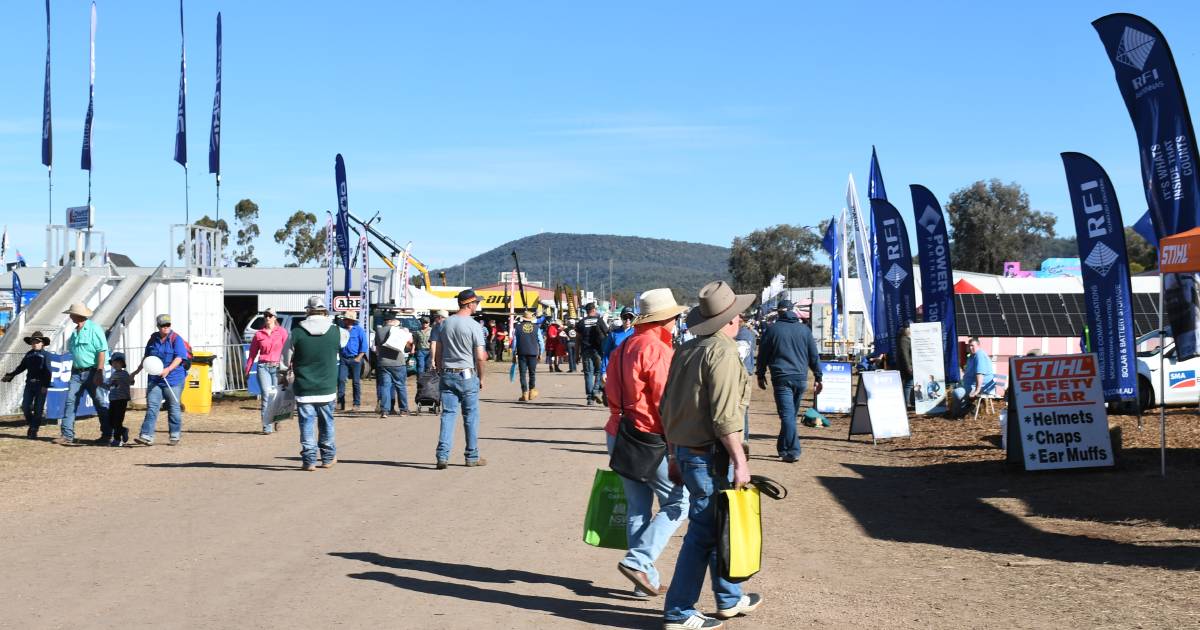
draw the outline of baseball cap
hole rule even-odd
[[[634,318],[635,316],[633,309],[630,307],[624,307],[621,311],[620,315],[622,319],[627,318]]]
[[[476,293],[471,289],[465,289],[457,294],[457,300],[460,305],[465,305],[478,300]]]
[[[324,310],[327,308],[322,297],[320,296],[312,296],[307,300],[306,309],[311,310]]]
[[[787,299],[784,299],[779,302],[776,309],[780,311],[789,310],[795,307],[792,301]]]
[[[156,316],[156,327],[170,326],[172,322],[169,314],[160,314]]]

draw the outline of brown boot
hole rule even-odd
[[[528,398],[526,399],[531,401],[532,400],[538,397],[538,391],[535,389],[530,389],[528,393]]]

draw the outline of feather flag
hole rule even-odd
[[[873,258],[870,232],[863,212],[859,205],[854,179],[852,173],[848,179],[846,198],[848,210],[849,229],[853,231],[855,247],[855,260],[864,307],[869,311],[873,302],[874,283],[873,278]],[[864,319],[864,325],[868,336],[873,332],[872,319],[869,312]]]
[[[180,0],[179,6],[181,42],[181,52],[180,75],[177,115],[177,128],[175,137],[174,160],[186,168],[188,160],[187,156],[186,133],[186,51],[184,31],[184,23],[183,0]]]
[[[51,61],[50,30],[50,0],[45,0],[46,22],[46,42],[47,40],[44,88],[43,121],[41,152],[42,164],[48,168],[52,167],[52,147],[51,96]]]
[[[221,111],[222,61],[222,17],[218,12],[216,31],[216,77],[209,145],[209,173],[216,175],[218,182],[220,178]]]
[[[96,6],[94,0],[91,4],[90,21],[90,66],[89,99],[83,134],[83,141],[81,157],[81,169],[91,171],[92,167],[94,104],[95,58]]]

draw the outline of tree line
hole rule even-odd
[[[1004,261],[1020,261],[1024,269],[1033,269],[1045,258],[1079,256],[1075,237],[1057,237],[1054,215],[1032,208],[1027,193],[1016,182],[1006,184],[995,178],[986,182],[981,180],[952,193],[945,207],[950,235],[952,263],[956,270],[993,274],[1002,273]],[[740,292],[756,292],[767,286],[776,274],[784,274],[786,286],[822,286],[830,283],[830,267],[816,261],[822,252],[821,243],[828,219],[815,228],[784,224],[763,228],[733,239],[728,266],[736,289]],[[1125,231],[1130,270],[1133,274],[1154,268],[1156,263],[1154,247],[1129,227]]]

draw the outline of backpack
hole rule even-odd
[[[182,358],[180,366],[185,372],[190,370],[194,354],[192,348],[185,338],[183,344],[186,350],[186,355]],[[169,334],[168,339],[173,346],[176,339],[182,339],[173,331]],[[152,333],[150,340],[150,344],[154,342],[156,333]]]

